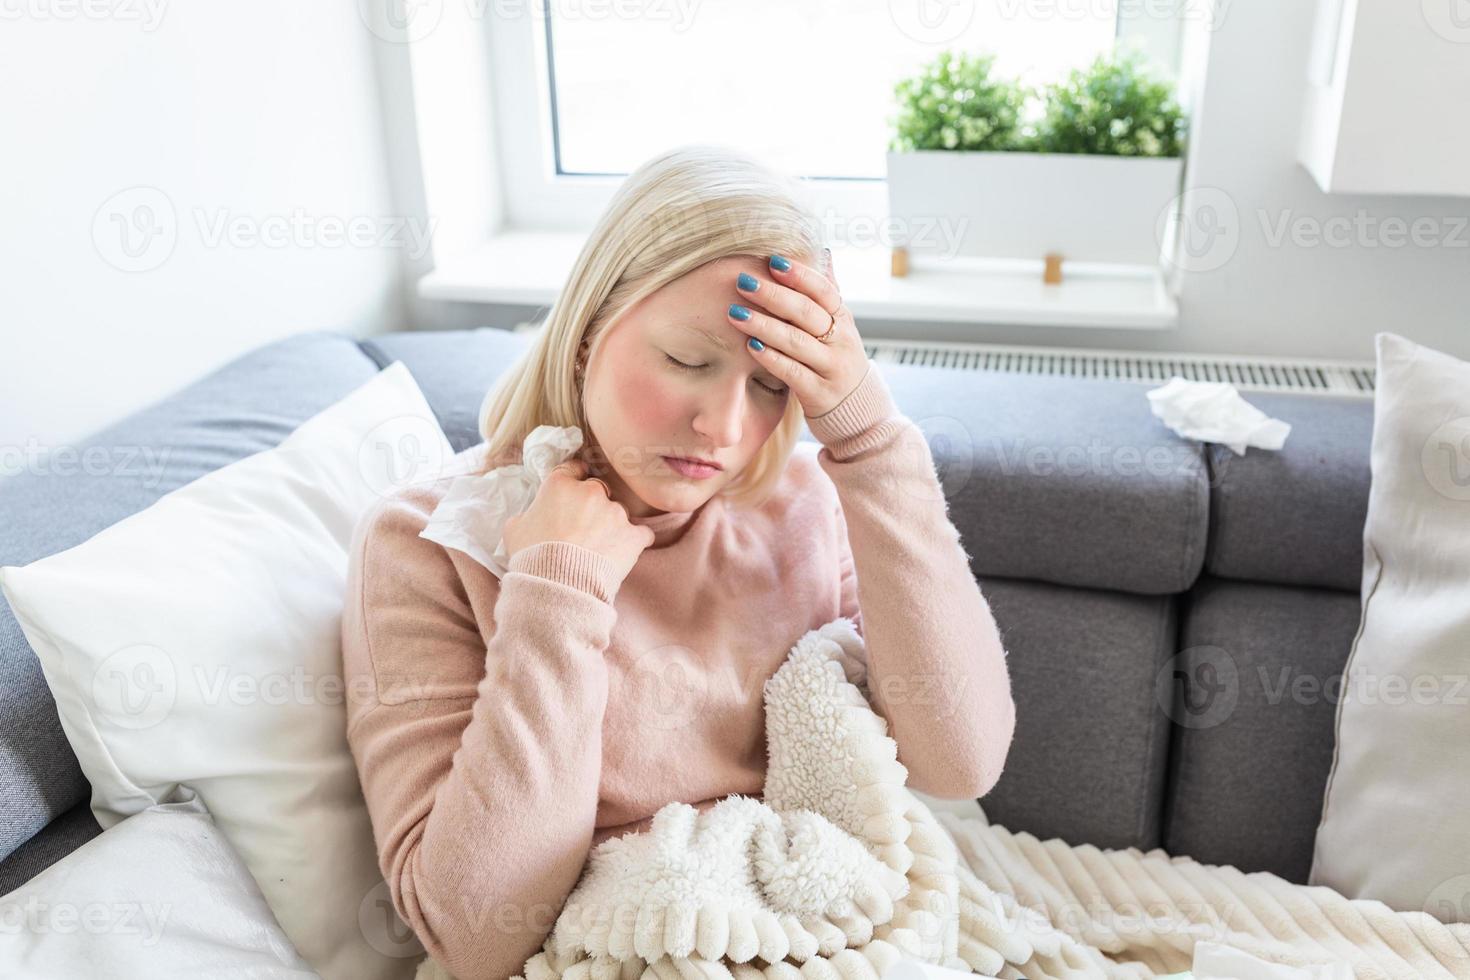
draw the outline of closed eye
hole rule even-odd
[[[680,361],[670,355],[664,354],[665,358],[671,365],[683,370],[691,372],[703,371],[708,365],[691,365]],[[766,392],[777,397],[783,396],[787,394],[788,389],[784,388],[778,389],[772,388],[757,380],[756,384]]]

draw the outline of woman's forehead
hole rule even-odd
[[[747,298],[735,288],[736,279],[742,271],[765,281],[772,281],[766,256],[735,254],[714,259],[673,280],[647,296],[637,305],[636,319],[645,331],[670,332],[677,336],[720,347],[739,347],[745,343],[745,335],[727,321],[728,305]]]
[[[746,255],[730,255],[711,260],[668,284],[665,288],[680,287],[687,289],[728,289],[733,292],[735,279],[742,272],[757,275],[767,272],[766,260],[761,257]]]

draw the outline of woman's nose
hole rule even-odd
[[[693,425],[698,432],[716,446],[736,445],[740,440],[745,401],[743,393],[721,391],[712,394],[702,407]]]

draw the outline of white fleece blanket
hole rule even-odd
[[[1107,851],[1010,833],[984,818],[934,810],[908,789],[886,721],[869,706],[862,641],[850,620],[843,617],[805,635],[764,687],[769,762],[762,801],[733,794],[703,813],[682,802],[662,807],[647,832],[609,839],[594,848],[543,949],[528,961],[519,980],[710,980],[877,980],[902,955],[962,971],[1011,978],[1143,978],[1190,969],[1194,942],[1208,938],[1284,964],[1348,961],[1359,978],[1470,978],[1470,925],[1444,925],[1425,913],[1395,913],[1379,902],[1349,900],[1327,888],[1295,885],[1268,873],[1250,873],[1134,849]],[[417,980],[445,980],[449,975],[430,957],[420,965]]]

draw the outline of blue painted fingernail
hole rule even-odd
[[[738,277],[737,282],[737,287],[744,291],[755,291],[759,288],[759,283],[757,279],[747,273],[741,272]]]
[[[763,350],[765,345],[757,338],[752,337],[748,339],[748,344],[754,351],[759,351]]]
[[[791,264],[785,257],[777,254],[772,254],[769,261],[771,267],[779,271],[789,271]]]
[[[751,316],[750,311],[744,306],[737,304],[731,304],[729,308],[729,314],[736,319],[743,321],[749,320]]]

